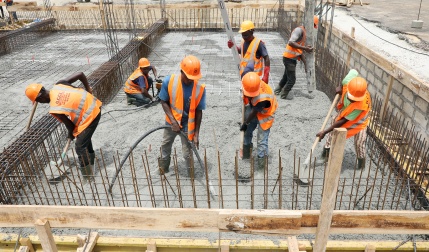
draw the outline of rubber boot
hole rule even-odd
[[[93,167],[94,166],[95,160],[95,153],[89,153],[90,163]]]
[[[286,99],[290,91],[285,90],[285,88],[283,88],[280,94],[281,98],[282,99]]]
[[[242,159],[249,159],[251,155],[252,147],[252,145],[243,145],[243,155]]]
[[[279,95],[282,90],[282,88],[278,83],[276,87],[274,90],[275,95]]]
[[[257,161],[258,165],[258,171],[264,171],[265,169],[266,160],[266,156],[262,157],[258,157]]]
[[[163,159],[159,158],[159,174],[162,175],[169,172],[170,160],[171,160],[170,158],[166,159]]]
[[[81,167],[80,168],[81,173],[83,177],[87,180],[89,180],[92,176],[93,175],[92,172],[92,167],[89,163],[88,165]]]
[[[287,100],[293,100],[294,98],[294,94],[293,90],[290,90],[286,97]]]
[[[134,105],[136,101],[136,99],[135,98],[127,97],[127,104],[130,105]]]
[[[358,164],[357,168],[360,169],[364,169],[365,167],[365,158],[358,158]]]

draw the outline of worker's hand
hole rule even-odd
[[[326,134],[324,131],[322,131],[318,133],[317,132],[316,136],[319,137],[319,142],[323,139]]]
[[[198,134],[195,134],[193,138],[193,142],[196,148],[199,149],[199,138]]]
[[[228,46],[228,48],[232,48],[234,46],[234,42],[233,44],[232,40],[228,40],[227,44]]]
[[[342,86],[337,86],[336,89],[336,94],[342,95]]]
[[[240,128],[240,132],[241,131],[245,132],[247,129],[248,124],[247,126],[247,124],[243,123]]]
[[[172,131],[179,133],[181,129],[179,123],[178,125],[177,121],[176,121],[172,123],[171,127]]]
[[[309,45],[307,45],[304,50],[308,53],[314,52],[313,51],[313,47]]]
[[[262,78],[263,81],[268,84],[269,78],[270,68],[269,66],[265,66],[264,69],[264,74]]]
[[[92,94],[93,90],[90,86],[88,91],[87,89],[87,92],[91,94]]]

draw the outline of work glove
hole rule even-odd
[[[228,48],[232,48],[234,46],[234,42],[233,44],[232,40],[228,40],[227,44],[228,46]]]
[[[240,128],[240,132],[241,131],[245,132],[247,129],[248,124],[247,126],[247,124],[243,123]]]
[[[264,74],[262,78],[263,81],[268,84],[269,76],[270,68],[269,66],[265,66],[264,69]]]

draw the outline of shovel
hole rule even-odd
[[[295,178],[298,178],[298,183],[301,185],[307,186],[309,183],[308,177],[304,177],[305,174],[308,174],[307,169],[308,171],[308,166],[310,159],[311,153],[313,153],[317,144],[320,140],[321,139],[317,136],[313,144],[310,152],[305,160],[303,165],[304,167],[302,170],[300,167],[299,178],[295,173]],[[320,130],[320,131],[324,130],[325,127],[335,106],[338,101],[341,95],[337,94],[336,95],[333,101],[326,117]]]

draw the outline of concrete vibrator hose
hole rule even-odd
[[[148,131],[144,134],[131,146],[130,150],[126,153],[125,157],[121,160],[120,164],[109,186],[109,190],[108,190],[111,195],[112,192],[112,188],[116,180],[118,175],[122,168],[128,157],[131,153],[134,148],[145,138],[152,133],[156,131],[162,129],[168,128],[172,127],[169,125],[163,125],[165,126],[160,126],[156,128],[152,129]],[[192,150],[195,154],[197,158],[203,172],[205,173],[205,169],[204,168],[203,163],[195,146],[192,142],[188,140],[188,144],[190,145]],[[216,192],[212,184],[211,180],[208,180],[209,188],[210,193],[213,199],[215,199]],[[187,139],[188,139],[187,135],[182,131],[180,133]],[[196,179],[202,184],[204,184],[201,179]]]

